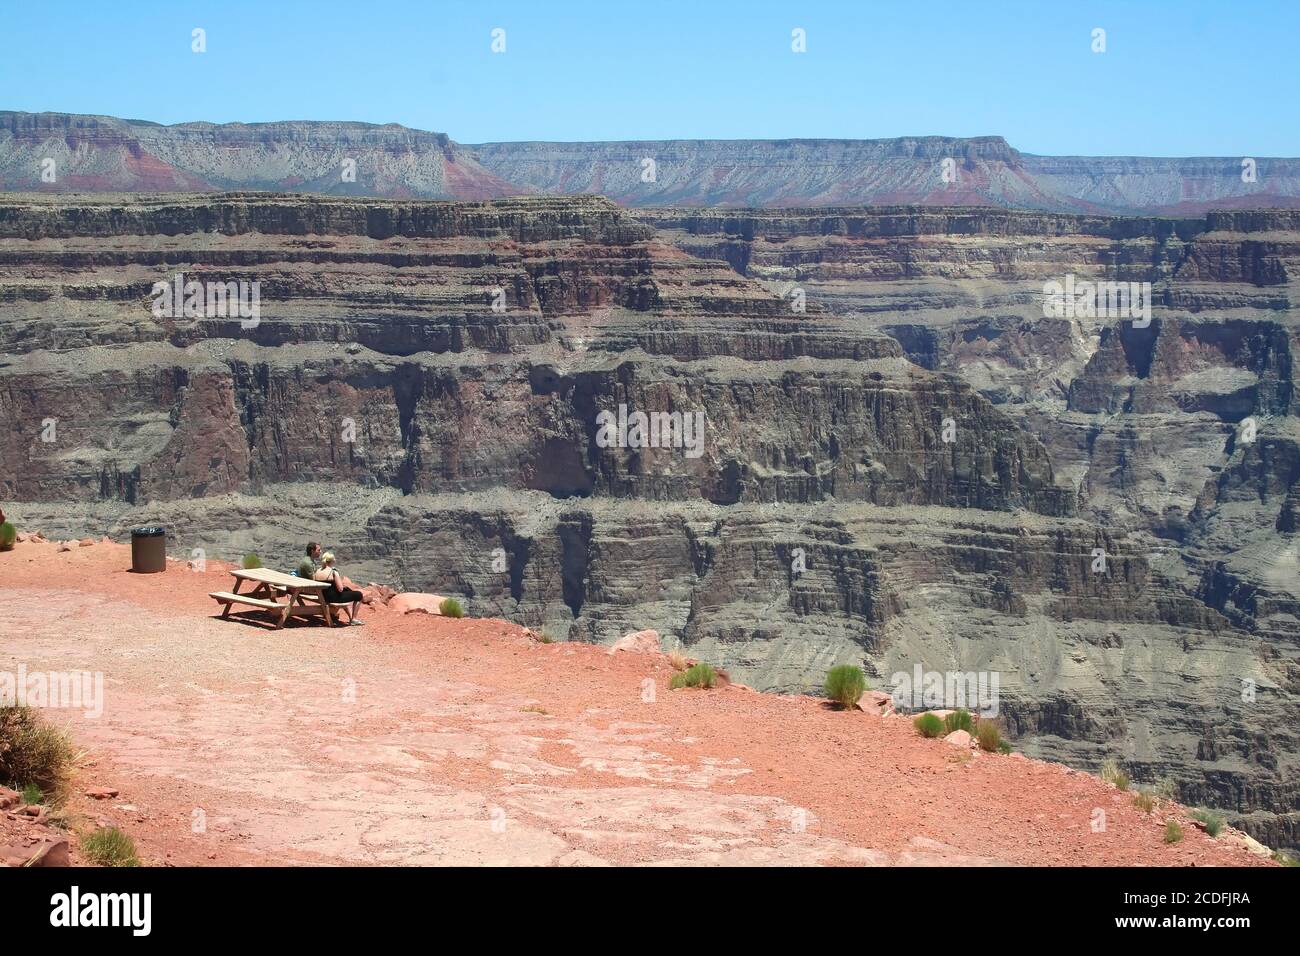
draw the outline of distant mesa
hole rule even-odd
[[[479,200],[531,194],[602,194],[625,206],[801,207],[881,205],[984,206],[1095,214],[1193,215],[1221,209],[1300,208],[1300,159],[1250,156],[1190,158],[1039,156],[1019,152],[999,136],[964,138],[930,136],[887,139],[682,140],[607,142],[503,142],[464,146],[443,134],[387,124],[323,121],[218,124],[194,122],[173,125],[92,115],[0,111],[0,190],[60,192],[206,192],[247,189],[395,198]]]

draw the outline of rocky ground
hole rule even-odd
[[[47,709],[84,750],[68,815],[73,830],[109,822],[131,834],[146,864],[479,864],[1178,865],[1267,864],[1232,830],[1212,840],[1174,803],[1144,814],[1128,795],[1088,774],[1014,754],[989,754],[917,736],[909,720],[860,711],[835,712],[815,698],[761,694],[736,685],[710,690],[667,690],[673,666],[663,655],[568,643],[543,644],[523,628],[498,619],[455,620],[372,605],[363,611],[364,626],[334,629],[304,624],[273,631],[254,620],[220,620],[207,592],[229,586],[230,572],[213,561],[201,572],[174,560],[162,575],[131,574],[129,547],[105,542],[71,547],[27,541],[0,557],[0,668],[104,673],[103,715]],[[40,826],[0,812],[0,844]],[[1186,838],[1170,846],[1161,839],[1167,818],[1182,820]]]

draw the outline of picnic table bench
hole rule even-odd
[[[232,591],[210,592],[210,597],[224,605],[220,617],[227,618],[235,605],[244,605],[259,611],[271,611],[275,616],[275,629],[282,628],[290,616],[309,617],[322,616],[327,626],[335,626],[334,610],[351,607],[348,603],[331,604],[324,599],[324,592],[330,584],[263,568],[251,569],[231,569],[236,582]],[[247,582],[255,583],[253,589],[241,593],[240,589]],[[287,601],[281,602],[280,596],[287,596]]]

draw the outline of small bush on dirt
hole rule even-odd
[[[1183,831],[1180,825],[1174,820],[1168,820],[1165,827],[1164,842],[1170,844],[1177,843],[1183,839]]]
[[[74,751],[68,738],[60,729],[44,722],[35,711],[27,707],[0,707],[0,783],[14,787],[34,787],[42,794],[61,798],[66,789],[74,758]]]
[[[22,788],[21,797],[23,804],[28,805],[41,805],[44,801],[44,795],[40,788],[34,784],[28,784]]]
[[[259,569],[264,566],[259,556],[253,553],[244,554],[242,561],[243,568],[247,570],[252,569]]]
[[[855,707],[867,688],[865,676],[861,667],[846,664],[833,667],[827,672],[824,687],[826,696],[832,700],[839,709],[849,709]]]
[[[81,838],[81,849],[88,859],[97,865],[109,867],[135,867],[140,865],[134,842],[130,837],[115,827],[106,827],[97,829]]]
[[[945,729],[949,734],[958,730],[963,730],[974,735],[974,722],[971,714],[964,709],[957,709],[945,717]]]
[[[670,682],[670,689],[674,690],[684,687],[711,689],[715,686],[717,677],[716,670],[710,665],[706,663],[699,663],[687,669],[684,673],[674,674]]]
[[[1101,779],[1112,784],[1122,791],[1127,791],[1130,785],[1130,778],[1115,760],[1108,759],[1102,763],[1099,773]]]
[[[1134,795],[1133,803],[1135,807],[1144,812],[1149,814],[1153,811],[1155,804],[1155,800],[1153,796],[1145,792],[1140,792]]]
[[[1282,866],[1289,867],[1300,867],[1300,857],[1297,857],[1293,852],[1285,850],[1278,850],[1273,853],[1272,860]]]
[[[928,711],[914,718],[914,727],[923,737],[932,738],[940,736],[944,731],[944,722],[936,715]]]
[[[1212,837],[1217,837],[1220,833],[1226,821],[1223,817],[1207,809],[1196,809],[1191,811],[1190,815],[1203,824],[1207,833]]]
[[[465,613],[462,605],[456,598],[445,598],[439,605],[440,613],[444,616],[454,618],[463,618]]]
[[[13,549],[17,538],[17,532],[15,526],[9,522],[0,523],[0,551],[9,551]]]
[[[689,658],[680,650],[672,650],[666,655],[669,663],[674,671],[685,671],[691,666]]]
[[[1009,744],[1003,740],[999,727],[992,720],[984,719],[977,724],[976,736],[980,749],[987,752],[1009,753],[1011,749]]]
[[[544,631],[540,633],[538,639],[539,643],[546,644],[551,644],[556,642],[556,638],[547,632]]]

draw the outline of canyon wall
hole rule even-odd
[[[21,526],[69,536],[125,535],[133,525],[165,523],[173,556],[236,559],[247,551],[289,568],[307,538],[326,541],[353,577],[463,596],[472,614],[505,616],[570,640],[604,641],[649,626],[750,685],[815,692],[828,665],[861,661],[878,688],[915,667],[999,674],[1000,710],[1019,749],[1091,769],[1115,756],[1143,783],[1170,776],[1185,801],[1224,807],[1268,844],[1298,843],[1300,740],[1294,727],[1300,633],[1295,537],[1300,500],[1292,296],[1300,258],[1300,213],[1283,210],[1162,219],[960,208],[627,211],[607,199],[541,197],[458,203],[228,193],[126,197],[0,196],[0,500]],[[1151,321],[1043,314],[1043,283],[1068,277],[1150,283]],[[678,428],[655,444],[603,440],[600,415],[635,412],[704,417],[696,445]],[[260,313],[157,308],[176,278],[208,287],[257,283]]]

